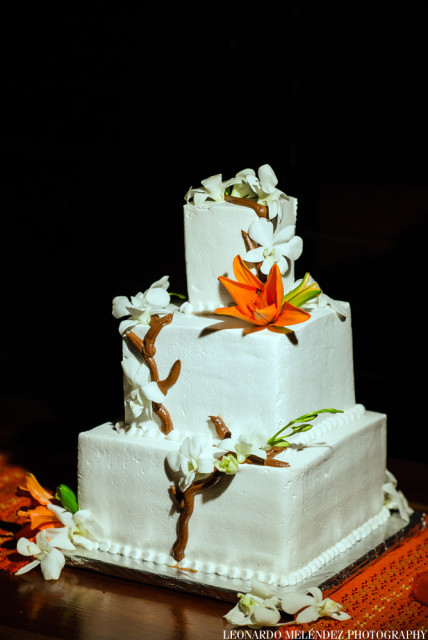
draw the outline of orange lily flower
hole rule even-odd
[[[62,524],[52,511],[50,511],[46,505],[55,500],[55,496],[43,488],[32,473],[27,473],[26,487],[18,487],[17,494],[21,496],[29,497],[32,503],[30,507],[19,509],[16,515],[31,519],[27,528],[21,534],[25,533],[26,537],[29,537],[29,531],[34,536],[37,531],[48,528],[63,526]]]
[[[244,333],[248,333],[261,330],[265,328],[273,332],[290,333],[286,326],[304,322],[310,318],[310,314],[284,300],[284,292],[281,274],[277,264],[271,267],[266,283],[262,283],[250,270],[239,255],[234,258],[233,269],[237,281],[221,276],[218,278],[228,291],[236,303],[236,306],[216,309],[216,314],[232,316],[250,323],[255,326]]]

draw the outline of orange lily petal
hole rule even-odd
[[[285,302],[282,306],[281,312],[277,318],[272,324],[274,326],[285,326],[297,324],[304,322],[310,318],[310,314],[300,308],[294,306],[287,302]]]
[[[61,522],[48,508],[44,506],[40,506],[34,509],[24,512],[22,511],[18,511],[18,515],[24,515],[30,518],[31,530],[41,529],[55,527]]]
[[[236,307],[228,307],[216,309],[215,312],[216,314],[223,315],[231,316],[244,321],[257,325],[263,325],[267,324],[262,320],[258,320],[251,315],[246,315],[248,314],[242,312],[239,308],[235,306]]]
[[[263,290],[263,297],[265,297],[267,305],[274,304],[277,306],[278,313],[280,310],[283,298],[283,284],[281,274],[278,265],[274,264],[271,268],[269,272],[268,278]]]
[[[270,324],[275,319],[278,314],[278,310],[276,304],[272,304],[262,309],[254,309],[253,315],[255,319],[259,320],[265,324]]]
[[[33,498],[42,505],[45,505],[54,499],[54,496],[43,488],[38,482],[35,477],[32,473],[28,473],[26,481],[27,489],[30,493]]]
[[[252,315],[252,309],[258,299],[257,291],[254,287],[247,284],[241,283],[222,276],[221,275],[218,279],[228,291],[241,311]]]
[[[261,281],[255,276],[247,266],[238,254],[234,259],[233,264],[233,268],[236,279],[240,282],[244,284],[248,284],[258,289],[262,289],[263,285]]]

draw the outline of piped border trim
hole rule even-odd
[[[382,507],[381,511],[356,529],[301,568],[286,575],[276,574],[272,572],[266,572],[237,567],[230,567],[224,564],[219,564],[194,560],[187,558],[182,562],[186,568],[202,573],[215,574],[233,579],[248,580],[254,577],[259,581],[284,587],[298,584],[315,573],[323,566],[350,548],[380,526],[386,523],[390,516],[388,508]],[[155,551],[150,549],[141,549],[104,540],[99,543],[94,548],[104,552],[162,565],[172,565],[176,564],[174,560],[169,554]]]

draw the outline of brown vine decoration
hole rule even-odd
[[[183,492],[176,487],[171,487],[172,492],[176,499],[179,507],[181,511],[178,522],[178,535],[172,549],[172,556],[179,563],[184,557],[189,535],[189,521],[193,513],[195,498],[196,495],[213,487],[224,477],[224,473],[216,469],[209,476],[201,480],[195,481]]]
[[[159,380],[159,374],[157,365],[154,357],[156,353],[155,341],[160,332],[166,325],[170,324],[173,318],[173,313],[161,317],[156,314],[152,315],[150,321],[150,327],[143,339],[138,336],[132,331],[126,334],[127,337],[134,346],[141,354],[149,369],[151,381],[157,382],[160,389],[165,396],[170,388],[175,384],[180,374],[181,368],[181,360],[175,361],[167,377],[163,380]],[[160,419],[162,424],[161,430],[164,435],[168,434],[173,428],[172,420],[169,413],[163,404],[152,402],[153,410]]]
[[[264,218],[268,218],[268,206],[267,206],[245,198],[241,198],[225,194],[224,196],[224,200],[233,204],[244,206],[251,208],[256,212],[259,217]]]
[[[214,487],[225,476],[224,472],[215,469],[211,474],[203,479],[194,481],[188,488],[182,492],[178,486],[172,485],[170,488],[171,494],[175,499],[180,510],[180,514],[177,526],[178,534],[172,549],[172,557],[179,563],[184,557],[189,535],[189,522],[194,510],[195,496]],[[247,458],[244,463],[264,466],[285,468],[290,466],[288,462],[277,460],[273,458],[284,450],[282,447],[271,447],[267,452],[267,458],[265,459],[252,455]],[[226,439],[231,437],[231,433],[224,421],[220,416],[209,416],[216,429],[217,434],[220,439]],[[230,454],[235,455],[235,452],[225,452],[224,456]]]

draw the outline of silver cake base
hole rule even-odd
[[[251,582],[200,572],[192,572],[100,551],[79,551],[67,555],[67,566],[89,570],[106,575],[211,598],[236,603],[238,592],[245,593],[251,590]],[[425,515],[420,512],[413,512],[408,523],[403,520],[396,514],[392,514],[386,523],[379,527],[368,536],[326,564],[317,572],[293,586],[281,587],[270,586],[272,591],[279,594],[288,591],[302,590],[306,587],[318,586],[326,596],[334,591],[375,562],[394,547],[425,527]]]

